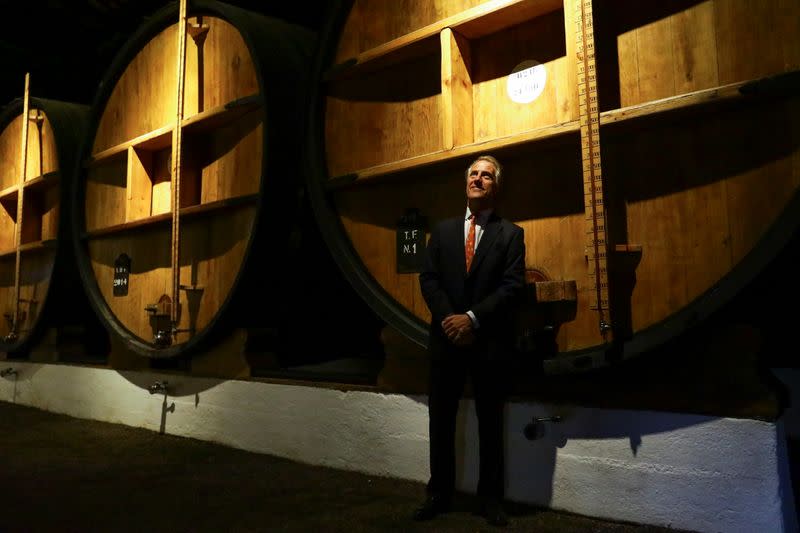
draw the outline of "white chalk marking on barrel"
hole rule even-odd
[[[533,60],[525,60],[516,65],[507,78],[507,93],[509,98],[515,103],[524,104],[530,103],[537,99],[543,91],[547,80],[547,74],[545,66],[537,61]]]

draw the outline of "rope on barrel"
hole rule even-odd
[[[12,341],[16,340],[19,331],[20,299],[21,255],[23,216],[23,201],[24,185],[27,167],[28,126],[30,73],[26,73],[23,102],[22,139],[20,157],[20,174],[19,179],[16,216],[17,220],[15,231],[15,257],[14,292],[14,309],[11,328],[7,340]]]
[[[173,336],[177,336],[180,292],[180,178],[181,169],[182,135],[181,127],[184,111],[184,80],[186,56],[185,52],[186,42],[186,22],[187,0],[181,0],[179,10],[178,36],[177,79],[176,119],[173,130],[172,140],[171,199],[172,221],[171,252],[172,292],[171,319]]]
[[[599,312],[599,327],[600,333],[606,341],[611,333],[607,262],[608,245],[606,235],[605,212],[603,198],[603,186],[601,162],[599,108],[597,85],[592,8],[592,0],[575,0],[576,10],[576,50],[578,62],[578,82],[583,179],[587,245],[586,250],[590,266],[589,274],[593,285],[595,300],[590,306]]]

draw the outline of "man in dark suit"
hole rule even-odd
[[[494,157],[486,155],[477,158],[466,171],[467,208],[464,216],[443,221],[434,228],[427,249],[425,266],[419,277],[422,293],[432,314],[429,345],[430,367],[429,417],[430,429],[430,476],[425,503],[414,513],[415,520],[428,520],[449,510],[455,487],[455,433],[456,417],[465,379],[469,374],[473,388],[479,429],[479,480],[477,490],[480,512],[492,525],[507,525],[507,518],[501,506],[504,490],[503,415],[506,360],[513,345],[513,323],[511,315],[524,286],[525,250],[523,229],[496,214],[494,209],[501,182],[501,165]]]

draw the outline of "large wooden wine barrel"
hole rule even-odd
[[[322,38],[312,119],[307,177],[315,211],[326,240],[351,283],[386,322],[423,347],[430,316],[420,292],[413,249],[401,248],[399,228],[430,228],[442,218],[460,216],[465,210],[464,172],[475,157],[489,152],[505,164],[500,212],[524,228],[529,288],[520,319],[518,349],[540,355],[547,373],[571,373],[601,367],[647,352],[682,333],[731,299],[775,257],[797,229],[800,218],[800,103],[797,98],[800,61],[800,3],[775,0],[685,0],[669,2],[638,2],[623,0],[472,0],[388,3],[359,0],[342,3]]]
[[[279,271],[297,195],[294,186],[308,82],[309,59],[313,54],[317,36],[309,30],[268,16],[218,2],[191,1],[186,15],[185,62],[181,63],[179,7],[175,2],[158,11],[134,34],[115,59],[95,96],[76,192],[75,242],[81,276],[93,305],[112,334],[135,353],[155,359],[186,355],[220,337],[229,327],[253,317],[252,323],[277,311],[273,298],[281,286],[273,281]],[[179,197],[178,215],[173,208],[173,183]],[[179,100],[183,101],[182,114],[178,114]],[[178,127],[180,142],[173,140]]]
[[[66,316],[80,314],[83,295],[74,263],[69,230],[70,179],[74,171],[76,157],[89,113],[89,106],[46,99],[30,97],[26,117],[24,99],[17,99],[8,104],[0,115],[0,244],[0,304],[4,316],[0,320],[0,351],[23,357],[40,338],[43,330]],[[25,128],[27,141],[22,142]]]

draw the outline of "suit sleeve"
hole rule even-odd
[[[524,229],[514,225],[515,230],[506,251],[503,273],[497,288],[481,301],[471,307],[482,327],[486,325],[493,325],[499,319],[508,313],[521,295],[525,281],[525,256]]]
[[[453,313],[453,307],[444,289],[442,282],[441,259],[441,252],[440,231],[437,227],[432,233],[426,251],[423,269],[419,276],[421,292],[432,315],[432,320],[434,324],[441,322],[445,317]]]

